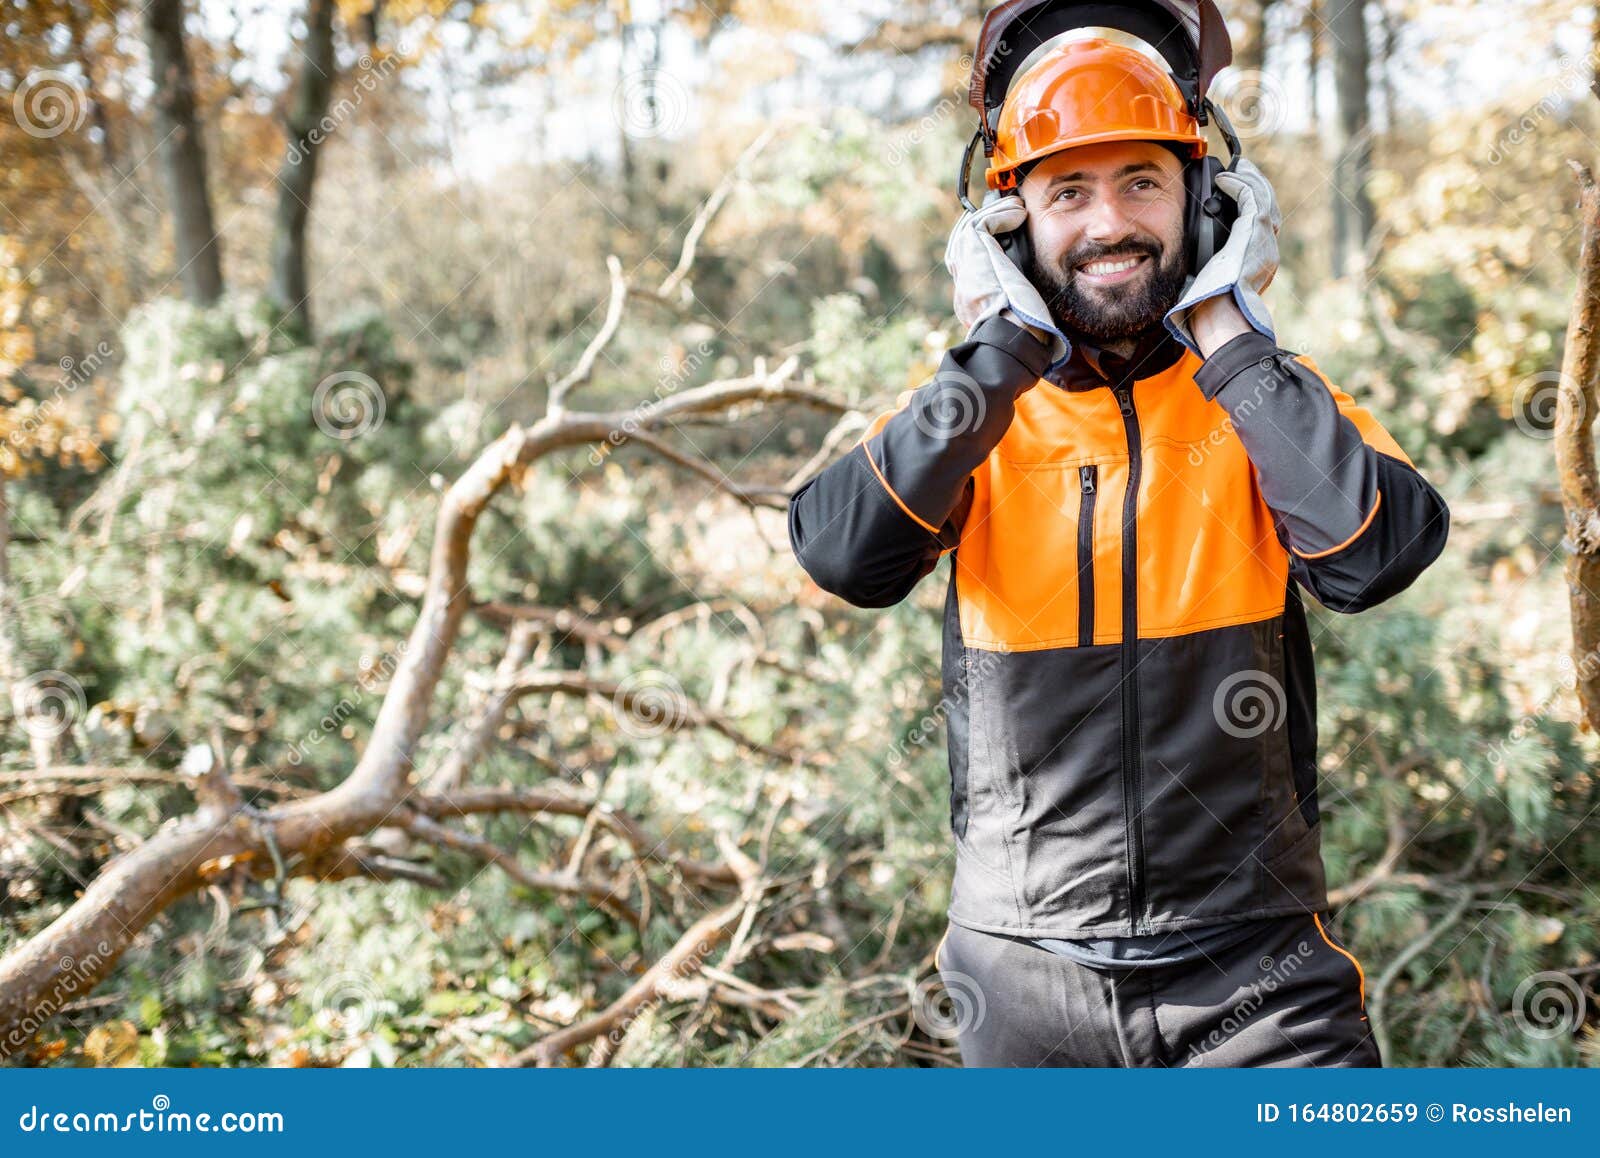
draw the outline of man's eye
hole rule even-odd
[[[1069,196],[1075,196],[1079,191],[1075,189],[1064,189],[1056,195],[1056,200],[1062,200]]]

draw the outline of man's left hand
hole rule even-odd
[[[1277,236],[1283,222],[1271,185],[1252,162],[1240,157],[1234,171],[1220,173],[1215,180],[1218,192],[1233,199],[1238,207],[1238,217],[1231,227],[1228,240],[1196,276],[1181,301],[1166,314],[1165,323],[1170,333],[1187,347],[1205,358],[1228,339],[1252,328],[1276,342],[1271,315],[1261,297],[1277,273],[1279,259]]]

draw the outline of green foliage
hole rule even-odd
[[[501,210],[510,241],[469,221],[435,262],[404,247],[371,255],[384,284],[434,322],[406,341],[393,311],[353,311],[302,346],[248,296],[207,309],[154,301],[127,322],[113,408],[120,425],[92,494],[56,475],[10,488],[23,663],[71,671],[88,704],[74,759],[172,769],[187,745],[223,734],[233,766],[308,787],[336,784],[357,760],[415,610],[439,494],[491,438],[537,418],[540,395],[600,325],[605,253],[618,251],[637,287],[672,268],[688,215],[722,170],[712,156],[683,156],[619,230],[598,201],[575,210],[566,245],[549,247],[530,205]],[[1393,871],[1338,911],[1339,932],[1380,984],[1395,1064],[1600,1064],[1592,965],[1600,956],[1595,738],[1579,731],[1571,683],[1550,446],[1512,423],[1519,383],[1556,365],[1571,271],[1537,249],[1572,223],[1541,147],[1485,169],[1461,163],[1494,139],[1478,139],[1393,142],[1374,190],[1392,227],[1369,286],[1325,283],[1312,249],[1291,244],[1273,305],[1285,338],[1376,414],[1459,511],[1446,555],[1407,593],[1358,617],[1311,608],[1318,666],[1323,844],[1331,887],[1348,888],[1382,864],[1396,822],[1405,838]],[[939,662],[943,566],[895,609],[859,613],[818,595],[789,557],[781,511],[752,512],[625,447],[596,464],[586,449],[544,459],[492,504],[477,524],[470,576],[475,598],[573,611],[609,633],[604,642],[556,629],[542,639],[540,665],[708,707],[728,729],[654,727],[608,698],[567,693],[520,702],[472,773],[475,784],[590,791],[659,832],[674,853],[714,861],[722,836],[765,851],[783,885],[735,971],[751,987],[798,996],[784,1013],[711,998],[651,1003],[627,1024],[614,1065],[940,1064],[954,1053],[915,1028],[907,1002],[945,926],[951,834]],[[643,932],[612,911],[522,884],[460,851],[421,854],[447,885],[290,882],[281,911],[260,882],[230,881],[169,911],[102,988],[114,1001],[60,1018],[72,1065],[132,1038],[140,1065],[471,1065],[495,1063],[617,999],[702,911],[614,834],[576,818],[506,816],[468,825],[528,866],[563,866],[581,841],[653,906]],[[630,318],[574,404],[629,407],[793,351],[810,383],[872,414],[927,379],[956,334],[939,259],[954,212],[947,184],[963,121],[939,111],[893,127],[847,112],[782,136],[736,187],[672,308],[630,301]],[[675,431],[738,479],[782,479],[807,459],[834,416],[788,413]],[[425,775],[458,744],[507,641],[503,622],[469,614],[414,763]],[[34,932],[71,902],[80,868],[26,836],[0,850],[13,872],[0,949]],[[1541,1037],[1517,1021],[1525,981],[1564,969],[1590,987],[1587,1027]],[[144,833],[193,807],[186,790],[133,783],[96,796],[108,823]],[[382,395],[383,419],[353,438],[328,433],[350,415],[314,407],[319,386],[339,376]],[[511,288],[459,284],[501,245],[540,255]],[[1392,964],[1450,918],[1468,889],[1466,908],[1391,978]],[[1507,228],[1494,202],[1512,199],[1534,224]],[[557,187],[547,172],[507,199]],[[568,179],[603,184],[607,173],[579,166]],[[1582,128],[1550,123],[1552,148]]]

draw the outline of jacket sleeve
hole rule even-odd
[[[801,566],[820,587],[860,607],[886,607],[903,600],[944,554],[955,548],[973,494],[972,473],[983,463],[1013,421],[1016,397],[1036,384],[1050,364],[1050,347],[1007,319],[995,315],[979,324],[963,343],[948,350],[933,380],[898,397],[896,408],[879,415],[851,451],[803,484],[790,499],[788,525],[792,547]]]
[[[1290,553],[1291,575],[1326,607],[1338,612],[1360,612],[1405,590],[1441,553],[1448,537],[1450,514],[1444,498],[1421,475],[1407,455],[1371,414],[1328,380],[1309,357],[1288,352],[1254,331],[1231,340],[1214,352],[1194,376],[1204,395],[1223,406],[1254,467],[1259,490],[1275,518],[1279,536]]]

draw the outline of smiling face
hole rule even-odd
[[[1033,255],[1024,272],[1040,291],[1059,328],[1099,344],[1125,343],[1156,325],[1179,300],[1186,277],[1184,235],[1185,194],[1182,162],[1167,148],[1148,141],[1117,141],[1078,146],[1047,157],[1033,167],[1019,189],[1027,208]]]

